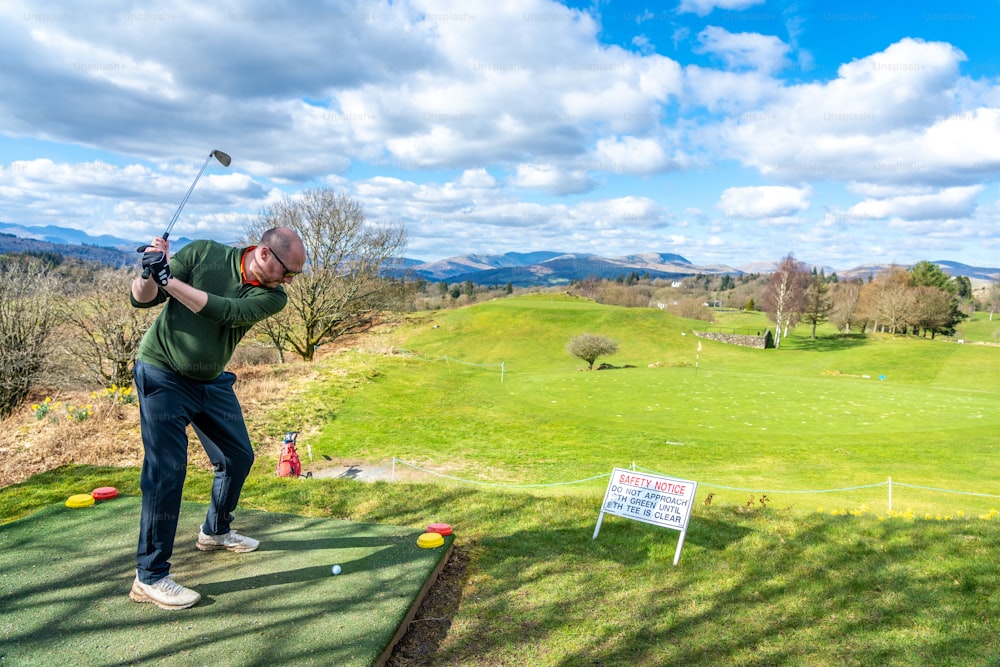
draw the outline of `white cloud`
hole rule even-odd
[[[635,46],[638,51],[644,55],[650,55],[655,53],[655,44],[654,46],[646,35],[636,35],[631,41],[632,45]]]
[[[650,228],[663,227],[668,216],[659,204],[650,198],[630,196],[618,198],[581,203],[571,209],[573,215],[583,220],[592,221],[599,229],[621,229],[624,221],[629,227]]]
[[[730,10],[741,10],[759,4],[763,4],[765,0],[681,0],[680,4],[677,9],[678,13],[693,13],[699,16],[705,16],[712,12],[715,8]]]
[[[726,217],[735,218],[766,219],[786,219],[793,215],[809,208],[809,196],[813,193],[809,186],[799,188],[784,186],[754,186],[752,187],[731,187],[722,192],[718,205]]]
[[[781,179],[829,178],[846,182],[865,181],[880,183],[938,183],[953,180],[957,171],[992,170],[1000,165],[989,148],[1000,145],[1000,127],[992,110],[976,113],[968,120],[954,105],[958,66],[965,55],[950,45],[906,38],[878,53],[841,66],[834,81],[788,86],[724,122],[720,131],[729,145],[725,150],[766,175]],[[971,148],[976,136],[982,148]]]
[[[691,65],[684,69],[684,100],[690,104],[706,108],[709,112],[730,114],[738,125],[744,115],[754,115],[772,118],[776,117],[775,112],[768,109],[767,105],[781,93],[781,84],[766,72],[727,72]],[[709,122],[709,130],[714,134],[718,133],[718,128]]]
[[[984,187],[980,185],[946,188],[934,193],[904,195],[879,199],[868,199],[853,206],[848,211],[849,215],[859,218],[891,218],[896,217],[906,220],[946,219],[955,217],[962,218],[971,215],[975,207],[975,199]]]
[[[163,65],[150,59],[137,60],[128,54],[73,38],[69,34],[51,29],[35,29],[30,31],[30,35],[52,58],[61,60],[64,68],[83,76],[108,82],[117,87],[131,90],[140,93],[149,93],[173,99],[177,98],[174,77]]]
[[[624,137],[601,139],[597,144],[593,159],[595,167],[602,171],[642,174],[656,173],[667,170],[675,164],[656,140],[644,139],[628,136]]]
[[[914,152],[919,153],[929,166],[946,173],[950,170],[967,178],[974,178],[996,173],[1000,168],[1000,108],[978,108],[953,113],[938,120],[927,128]]]
[[[750,69],[770,72],[779,70],[788,65],[788,56],[789,46],[776,37],[763,35],[758,33],[732,33],[720,27],[708,26],[698,34],[699,51],[716,55],[731,69]]]
[[[463,172],[458,182],[461,186],[474,189],[479,188],[491,189],[497,186],[496,179],[483,168],[470,169]]]
[[[595,184],[584,171],[577,169],[565,171],[553,165],[543,164],[522,164],[517,166],[515,175],[512,180],[513,184],[520,187],[539,189],[555,194],[570,194],[586,192],[592,189]]]

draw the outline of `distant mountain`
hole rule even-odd
[[[517,286],[559,285],[589,278],[614,279],[634,272],[656,278],[675,279],[698,274],[723,274],[739,275],[741,271],[724,266],[696,266],[680,255],[661,253],[647,253],[609,258],[588,254],[564,253],[542,251],[533,253],[507,253],[503,255],[470,255],[451,258],[437,262],[410,265],[408,273],[433,281],[463,282],[470,281],[479,284],[511,284]]]
[[[423,260],[402,257],[391,261],[387,268],[388,273],[395,276],[401,276],[411,272],[414,267],[427,263]]]
[[[971,280],[976,279],[980,280],[993,281],[1000,279],[1000,268],[995,268],[975,267],[956,262],[944,260],[939,260],[932,262],[940,267],[942,271],[952,277],[959,276],[966,276]]]
[[[511,252],[500,254],[468,254],[435,261],[401,258],[386,272],[390,275],[416,277],[435,282],[446,281],[452,283],[471,281],[477,284],[528,286],[561,285],[590,278],[613,279],[633,273],[671,280],[697,275],[721,275],[766,274],[773,271],[780,260],[754,262],[735,268],[724,265],[696,265],[681,255],[651,252],[609,258],[591,254],[538,251],[525,253]],[[50,225],[42,227],[23,226],[0,222],[0,252],[56,252],[65,256],[89,259],[116,266],[137,264],[136,247],[149,239],[132,240],[106,235],[93,236],[79,230]],[[952,261],[939,260],[934,263],[950,276],[967,276],[972,280],[995,281],[1000,279],[1000,268],[976,267]],[[848,269],[835,270],[829,267],[821,267],[827,275],[837,274],[840,279],[868,278],[889,267],[885,264],[867,264]],[[191,240],[183,238],[171,238],[172,249],[176,250]]]
[[[12,234],[0,232],[0,254],[11,253],[56,253],[62,256],[88,261],[94,261],[114,267],[132,265],[138,265],[138,257],[133,247],[131,252],[114,248],[79,244],[57,243],[29,238],[21,238]]]
[[[502,255],[487,255],[473,254],[454,257],[433,262],[422,262],[418,260],[410,260],[407,268],[414,273],[429,280],[454,280],[456,276],[463,276],[473,273],[486,272],[496,269],[527,267],[550,259],[558,256],[562,253],[539,251],[541,252],[523,253],[510,252]]]
[[[946,260],[938,260],[930,262],[937,266],[946,274],[952,277],[961,276],[967,277],[972,281],[996,282],[1000,277],[1000,268],[982,267],[976,267],[957,262]],[[868,280],[880,272],[890,269],[892,264],[869,264],[857,266],[851,269],[838,272],[838,278],[843,279],[855,279]],[[912,265],[903,265],[903,268],[909,269]]]
[[[25,226],[6,223],[0,223],[0,233],[9,234],[21,238],[58,244],[75,245],[85,245],[124,249],[130,246],[137,246],[137,242],[108,235],[94,236],[79,230],[52,225],[40,226]]]
[[[134,253],[135,248],[143,243],[147,243],[152,239],[126,239],[110,235],[92,235],[80,230],[52,225],[40,226],[26,226],[0,222],[0,232],[20,238],[56,244],[93,246],[127,251],[131,249]],[[190,242],[191,239],[170,237],[171,249],[176,250]]]
[[[744,264],[739,267],[738,268],[746,274],[767,274],[773,272],[777,267],[780,262],[777,259],[772,261],[757,261]]]
[[[658,266],[665,264],[674,264],[691,265],[691,262],[682,256],[676,254],[664,253],[655,253],[651,252],[628,255],[615,258],[615,260],[624,263],[635,266],[645,265]]]

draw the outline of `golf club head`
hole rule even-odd
[[[229,167],[231,163],[231,156],[226,153],[219,150],[213,150],[212,155],[225,167]]]

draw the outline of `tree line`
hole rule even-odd
[[[856,333],[864,334],[868,330],[893,334],[936,335],[952,335],[974,307],[971,281],[965,276],[951,277],[930,261],[920,261],[910,268],[892,266],[873,275],[867,282],[861,279],[842,281],[828,278],[820,271],[812,270],[789,254],[780,263],[769,279],[762,295],[762,308],[775,325],[775,346],[779,348],[781,338],[787,337],[789,329],[804,321],[811,326],[811,337],[815,338],[817,325],[828,320],[845,334]],[[1000,305],[1000,290],[995,285],[987,296],[988,308],[995,309]]]
[[[828,322],[844,334],[875,332],[928,336],[953,335],[958,325],[974,310],[1000,314],[1000,279],[977,293],[966,276],[951,277],[930,261],[920,261],[911,267],[891,266],[862,278],[841,279],[836,274],[826,275],[823,270],[809,267],[788,254],[771,273],[733,276],[725,274],[701,274],[677,280],[652,279],[634,272],[613,280],[588,279],[575,282],[570,288],[571,293],[610,305],[638,307],[658,307],[676,316],[712,322],[717,308],[765,312],[775,325],[775,346],[797,326],[804,323],[811,327],[810,336],[815,337],[818,324]]]

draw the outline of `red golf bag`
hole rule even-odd
[[[283,441],[282,449],[277,464],[276,471],[276,475],[280,477],[293,477],[298,478],[301,474],[301,462],[295,446],[298,432],[286,432]]]

